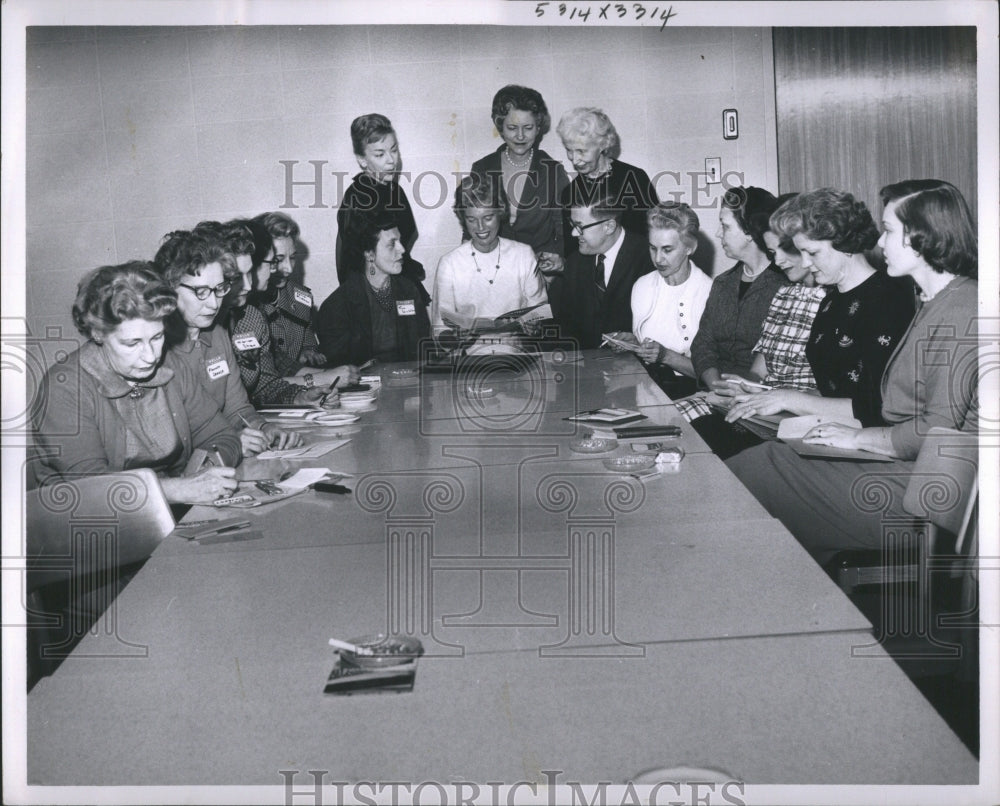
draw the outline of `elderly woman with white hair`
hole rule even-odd
[[[578,107],[563,115],[557,127],[557,132],[577,173],[564,194],[564,209],[568,209],[565,202],[569,199],[597,199],[608,189],[612,190],[615,206],[624,208],[625,212],[621,223],[624,229],[645,237],[647,231],[646,212],[659,201],[654,187],[647,173],[642,169],[619,160],[621,145],[618,133],[607,115],[598,108]],[[572,248],[573,238],[567,235],[566,240],[568,248]]]

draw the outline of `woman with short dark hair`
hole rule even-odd
[[[338,230],[336,246],[336,259],[338,279],[342,284],[350,273],[364,271],[367,267],[362,240],[362,231],[370,220],[391,220],[400,233],[401,243],[405,251],[402,275],[418,286],[423,305],[431,300],[422,284],[426,276],[423,265],[411,257],[410,253],[418,237],[417,227],[410,203],[399,182],[399,174],[402,164],[397,134],[389,118],[377,113],[360,115],[352,121],[350,129],[353,151],[361,169],[345,192],[337,213]]]
[[[316,321],[321,351],[330,363],[360,365],[372,360],[384,362],[409,361],[418,359],[420,341],[431,334],[427,310],[416,283],[401,275],[405,253],[402,237],[393,218],[359,218],[357,246],[365,260],[364,272],[352,272],[321,306]]]
[[[527,244],[534,252],[542,272],[555,274],[561,271],[565,252],[563,217],[561,196],[569,181],[562,164],[540,148],[541,141],[550,128],[551,119],[543,97],[534,89],[518,85],[506,85],[494,95],[491,108],[491,120],[503,143],[494,152],[474,162],[471,173],[494,176],[499,180],[508,199],[508,205],[501,222],[500,236],[505,239]]]
[[[232,492],[237,486],[233,468],[242,460],[239,437],[183,361],[176,361],[164,347],[164,319],[177,308],[177,295],[149,264],[139,261],[96,269],[81,280],[72,313],[77,328],[88,341],[65,360],[49,369],[43,381],[42,397],[46,402],[35,423],[36,479],[40,485],[67,477],[108,473],[143,467],[157,470],[167,500],[182,503],[209,503]],[[203,448],[222,458],[228,467],[213,467],[185,477],[185,467],[195,448]]]

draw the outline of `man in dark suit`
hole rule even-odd
[[[653,269],[646,239],[624,230],[621,225],[623,209],[614,205],[614,200],[606,195],[595,200],[575,199],[570,201],[569,216],[572,234],[577,238],[579,249],[568,257],[555,294],[550,288],[550,296],[555,298],[554,314],[562,329],[562,336],[576,339],[582,349],[599,347],[604,333],[615,331],[632,331],[631,294],[635,280]]]

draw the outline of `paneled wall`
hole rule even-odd
[[[720,185],[704,185],[704,158],[721,156],[723,171],[742,172],[745,182],[776,189],[771,33],[762,28],[515,28],[459,26],[267,26],[259,27],[29,27],[27,49],[27,312],[33,333],[54,326],[74,334],[69,313],[76,282],[84,271],[100,264],[152,257],[162,234],[207,218],[224,219],[278,208],[286,202],[286,161],[295,161],[293,180],[313,180],[312,161],[324,161],[320,208],[314,207],[315,187],[296,187],[290,212],[302,226],[302,272],[318,303],[336,288],[334,250],[339,193],[335,172],[350,178],[357,170],[349,140],[349,123],[356,115],[376,110],[390,116],[399,134],[405,169],[420,179],[419,189],[404,185],[415,205],[420,236],[413,253],[433,273],[440,255],[459,244],[461,230],[449,207],[454,175],[499,144],[488,111],[494,92],[505,83],[525,83],[543,93],[554,119],[574,105],[595,105],[606,110],[622,135],[622,158],[650,172],[681,172],[681,182],[665,175],[658,184],[660,193],[698,205],[707,239],[698,256],[705,268],[718,272],[728,264],[714,240]],[[739,109],[740,139],[722,140],[721,111],[730,107]],[[554,130],[541,144],[553,157],[566,158]]]
[[[878,190],[886,184],[908,178],[939,178],[953,182],[965,195],[975,213],[977,202],[976,33],[974,28],[885,28],[774,29],[774,55],[781,190],[787,192],[829,185],[849,190],[867,202],[877,219],[881,212]]]

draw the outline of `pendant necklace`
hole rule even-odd
[[[500,267],[500,254],[499,243],[497,249],[497,261],[494,273],[493,278],[488,280],[489,285],[493,285]],[[473,248],[471,252],[476,268],[477,273],[481,274],[482,270],[478,262],[475,248]]]

